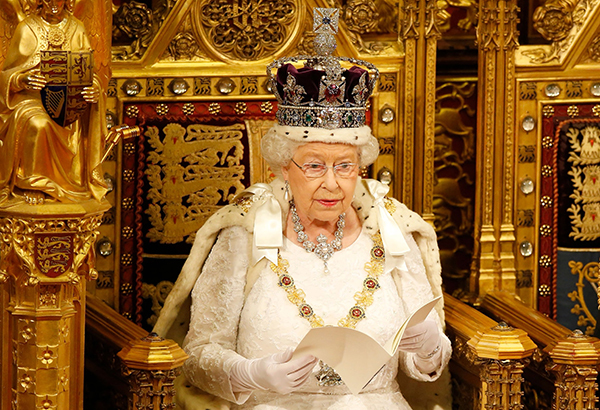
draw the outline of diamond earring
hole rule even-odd
[[[285,187],[284,198],[287,202],[291,201],[292,197],[288,180],[285,180]]]

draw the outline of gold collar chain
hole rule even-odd
[[[363,286],[362,290],[354,295],[355,305],[350,308],[347,316],[338,321],[339,327],[355,328],[358,323],[366,317],[366,310],[373,302],[373,295],[376,290],[380,288],[378,277],[383,273],[385,262],[385,254],[380,233],[378,230],[371,238],[373,242],[373,246],[371,250],[371,261],[366,263],[364,268],[367,273],[367,277],[363,282]],[[299,315],[307,320],[313,328],[324,326],[324,320],[314,312],[313,308],[305,301],[305,292],[295,286],[293,277],[288,273],[289,262],[278,253],[278,264],[270,263],[271,268],[278,276],[278,285],[286,291],[288,299],[298,307]]]

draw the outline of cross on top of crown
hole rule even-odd
[[[316,35],[314,42],[314,49],[317,55],[326,56],[331,56],[335,50],[337,45],[334,35],[338,33],[339,9],[335,8],[314,8],[314,18],[313,29]]]
[[[339,9],[335,8],[314,8],[314,16],[313,31],[317,34],[330,34],[332,35],[337,34],[338,30],[339,13]]]

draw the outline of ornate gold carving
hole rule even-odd
[[[99,271],[99,277],[96,283],[96,288],[101,289],[109,289],[113,288],[113,284],[114,284],[113,280],[114,272],[112,271]]]
[[[578,1],[569,0],[565,1],[551,0],[546,2],[543,6],[538,7],[534,12],[533,17],[533,27],[546,39],[554,42],[562,40],[567,37],[574,24],[573,21],[573,10]]]
[[[519,289],[525,288],[529,288],[533,286],[532,275],[532,271],[530,270],[517,270],[516,273],[516,288]]]
[[[65,233],[57,234],[41,233],[35,235],[35,259],[37,268],[44,274],[50,277],[55,277],[65,273],[69,270],[73,261],[73,241],[74,237],[73,233]]]
[[[131,1],[122,3],[113,16],[113,42],[112,55],[114,60],[132,60],[141,58],[150,44],[165,18],[171,10],[175,2],[173,1],[165,1],[158,7],[154,11],[150,10],[146,4],[134,1]]]
[[[394,155],[395,153],[395,138],[391,137],[391,138],[378,138],[380,150],[379,151],[380,155]]]
[[[571,269],[571,274],[576,275],[578,279],[576,284],[577,290],[572,291],[568,295],[573,302],[577,302],[571,310],[571,313],[578,315],[578,319],[577,326],[586,327],[585,333],[589,336],[593,334],[597,324],[597,320],[588,307],[584,297],[584,289],[587,281],[598,295],[598,284],[600,280],[599,274],[600,270],[600,263],[596,262],[592,262],[588,263],[584,266],[582,262],[576,261],[569,261],[568,265]]]
[[[379,80],[379,91],[382,92],[396,92],[396,74],[388,73],[382,73]]]
[[[461,9],[465,9],[466,14],[464,18],[460,19],[457,23],[457,27],[464,32],[468,32],[471,28],[475,26],[478,9],[478,2],[475,0],[442,0],[437,4],[442,16],[438,17],[440,20],[439,24],[443,33],[450,29],[450,23],[451,14],[444,10],[449,6]]]
[[[536,346],[523,330],[513,328],[502,322],[490,330],[480,331],[468,341],[468,345],[473,349],[477,356],[477,361],[480,365],[480,379],[482,383],[482,393],[484,397],[482,401],[487,409],[501,410],[506,409],[516,409],[521,408],[521,399],[522,393],[521,388],[523,367],[535,350]]]
[[[236,124],[229,126],[213,126],[194,124],[185,128],[178,124],[172,123],[163,128],[164,138],[161,138],[157,127],[149,127],[146,133],[149,143],[154,150],[149,153],[147,158],[148,166],[146,171],[150,187],[148,193],[149,205],[147,211],[151,225],[147,235],[150,240],[165,243],[192,242],[195,233],[209,216],[244,189],[242,182],[244,175],[244,166],[240,164],[245,152],[241,141],[244,124]]]
[[[194,95],[209,95],[211,92],[211,82],[210,78],[206,77],[196,77],[198,78],[194,78]]]
[[[538,64],[542,64],[562,59],[566,51],[572,43],[584,24],[590,11],[594,6],[588,2],[572,0],[550,0],[545,3],[534,11],[533,20],[533,27],[544,37],[552,42],[549,48],[536,48],[522,52],[524,55],[530,58],[531,63]]]
[[[383,1],[365,0],[348,0],[344,5],[340,5],[341,9],[341,15],[349,31],[349,37],[356,48],[359,52],[376,55],[393,46],[393,42],[379,40],[367,39],[362,35],[372,33],[397,33],[398,5]]]
[[[468,287],[465,282],[469,275],[469,265],[461,262],[460,258],[471,259],[472,253],[469,247],[473,232],[473,224],[474,206],[471,198],[464,196],[463,192],[474,191],[475,178],[468,171],[475,163],[475,137],[474,128],[463,123],[463,116],[470,116],[475,109],[474,103],[467,100],[475,95],[475,82],[450,82],[441,84],[436,90],[437,94],[435,122],[435,182],[433,182],[433,202],[434,224],[440,243],[440,255],[444,277],[460,280],[458,286]]]
[[[164,95],[164,78],[148,78],[147,83],[147,94],[150,96],[160,96]]]
[[[566,95],[570,98],[576,98],[581,97],[583,93],[582,88],[582,81],[572,80],[574,81],[567,81],[566,86]]]
[[[129,378],[131,392],[133,392],[132,408],[141,410],[162,409],[175,409],[175,392],[174,381],[179,373],[179,369],[188,357],[182,349],[173,340],[166,340],[152,333],[141,340],[133,341],[118,353],[125,366],[122,373]]]
[[[518,226],[526,227],[530,227],[533,226],[534,222],[534,210],[532,209],[525,209],[523,210],[518,210],[517,218],[517,222]]]
[[[0,253],[2,257],[0,268],[4,271],[8,271],[10,266],[10,258],[14,256],[23,263],[22,269],[25,274],[29,276],[28,284],[37,284],[42,276],[57,277],[70,273],[77,274],[79,268],[88,256],[89,249],[95,241],[98,233],[96,229],[101,225],[101,215],[83,219],[51,220],[29,220],[13,218],[0,218]]]
[[[596,36],[590,45],[588,49],[589,58],[593,61],[596,62],[600,62],[600,36]]]
[[[151,299],[152,303],[151,309],[153,313],[147,320],[147,323],[152,326],[154,326],[163,307],[165,302],[166,298],[170,292],[173,287],[173,283],[168,281],[160,281],[157,285],[153,285],[145,283],[143,283],[142,288],[142,297],[145,299]]]
[[[401,33],[404,40],[411,39],[419,39],[418,19],[419,21],[419,8],[415,0],[404,1],[402,10],[403,12],[402,29]]]
[[[242,77],[241,80],[241,94],[257,94],[258,92],[258,79],[255,77]]]
[[[14,214],[4,211],[0,217],[0,265],[9,277],[2,290],[7,296],[0,307],[5,314],[6,323],[0,330],[1,339],[11,344],[11,348],[2,350],[0,361],[10,370],[1,372],[0,385],[13,387],[14,410],[67,408],[69,404],[76,402],[83,387],[82,382],[71,383],[81,369],[74,365],[83,355],[83,342],[81,332],[69,333],[71,326],[82,330],[85,316],[81,298],[85,293],[85,279],[92,278],[95,259],[94,248],[102,213],[109,207],[107,203],[100,205],[90,200],[76,205],[56,204],[41,205],[36,211],[29,208],[13,210]],[[74,211],[70,213],[57,213],[65,209]]]
[[[553,361],[547,365],[547,369],[555,376],[555,388],[553,409],[560,410],[582,409],[595,407],[597,386],[596,381],[598,374],[597,367],[600,361],[600,340],[583,335],[581,331],[576,330],[569,336],[556,341],[545,349]]]
[[[179,32],[173,39],[168,46],[168,50],[170,54],[174,60],[191,60],[198,54],[199,47],[193,35],[189,32]]]
[[[357,33],[363,34],[377,31],[379,26],[378,22],[380,15],[374,1],[370,0],[348,0],[342,14],[348,29]]]
[[[522,82],[520,83],[520,87],[519,98],[522,100],[535,100],[537,97],[537,92],[536,83],[534,82]]]
[[[267,57],[280,48],[289,37],[294,27],[298,24],[300,16],[299,9],[305,6],[299,4],[298,0],[279,0],[271,2],[267,8],[259,0],[205,0],[195,2],[192,11],[192,27],[196,36],[212,46],[215,53],[222,58],[242,61],[255,60]]]
[[[535,162],[535,146],[534,146],[523,145],[519,146],[519,152],[518,161],[521,163],[530,163]]]
[[[60,287],[56,285],[40,285],[40,289],[39,300],[40,307],[56,307],[58,300],[58,294]]]

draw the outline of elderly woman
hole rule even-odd
[[[281,64],[274,82],[279,103],[278,122],[262,139],[262,154],[278,177],[270,185],[259,184],[250,188],[237,202],[216,213],[198,233],[191,253],[155,327],[157,333],[177,339],[177,326],[187,320],[175,317],[190,310],[182,305],[191,288],[191,316],[183,347],[190,356],[183,369],[187,383],[180,384],[178,402],[185,403],[184,396],[196,387],[231,402],[232,409],[411,409],[395,380],[399,369],[415,380],[432,381],[439,377],[450,356],[450,344],[442,329],[441,305],[426,321],[405,331],[397,353],[358,395],[351,394],[334,370],[310,355],[292,359],[293,350],[312,327],[329,325],[355,328],[385,345],[412,311],[442,292],[435,232],[428,224],[397,201],[385,197],[388,188],[378,182],[359,178],[359,167],[370,165],[378,155],[378,143],[364,123],[366,101],[375,84],[377,73],[356,67],[342,71],[338,61],[325,57],[318,64],[313,60],[299,70],[291,64]]]

